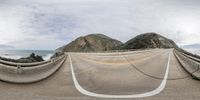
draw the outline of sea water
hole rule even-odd
[[[189,52],[200,56],[200,49],[183,49]]]
[[[31,53],[35,53],[37,55],[42,56],[44,60],[46,60],[50,59],[50,58],[54,53],[54,51],[52,50],[0,50],[0,56],[3,57],[15,59],[20,59],[18,58],[26,57],[30,56]]]

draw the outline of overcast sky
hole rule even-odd
[[[179,45],[187,44],[200,43],[200,19],[200,0],[0,0],[0,44],[13,46],[18,49],[55,49],[63,45],[68,43],[74,39],[80,36],[92,33],[102,33],[106,35],[124,42],[134,37],[139,34],[149,32],[156,32],[173,40]]]

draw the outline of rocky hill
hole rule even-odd
[[[63,52],[81,52],[98,51],[106,51],[111,50],[116,47],[123,44],[119,41],[115,39],[113,39],[109,37],[102,34],[91,34],[89,35],[85,35],[87,36],[80,37],[76,39],[70,43],[62,47],[57,49],[56,51]]]
[[[137,36],[126,42],[126,43],[116,49],[138,49],[153,48],[175,48],[179,47],[175,44],[175,42],[160,35],[156,33],[144,33],[146,34],[142,34]]]
[[[102,34],[92,34],[84,36],[78,38],[66,45],[57,49],[56,52],[53,57],[54,57],[58,56],[62,54],[62,52],[81,52],[98,51],[104,51],[115,50],[132,49],[138,49],[155,48],[178,48],[178,46],[173,41],[162,36],[156,33],[145,33],[135,37],[123,44],[123,43],[117,40],[111,38]]]

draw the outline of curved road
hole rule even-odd
[[[24,100],[33,99],[38,100],[42,99],[55,100],[64,100],[71,99],[69,100],[92,99],[99,99],[99,100],[111,98],[115,99],[120,97],[116,97],[121,95],[121,99],[126,98],[140,100],[170,100],[168,99],[177,100],[199,100],[200,96],[200,82],[191,78],[189,74],[187,74],[179,64],[173,53],[173,49],[154,49],[149,51],[139,52],[134,51],[126,53],[111,53],[107,54],[99,53],[98,54],[92,53],[69,53],[69,57],[66,60],[61,68],[52,76],[45,80],[36,83],[26,84],[11,84],[3,82],[0,82],[0,96],[2,100],[13,100],[17,99]],[[140,95],[138,98],[138,94]]]

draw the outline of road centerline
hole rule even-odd
[[[71,70],[72,76],[73,81],[76,88],[79,92],[85,95],[93,97],[104,98],[139,98],[153,96],[160,93],[165,87],[167,80],[169,72],[170,61],[171,57],[170,53],[169,52],[168,63],[167,61],[167,66],[166,70],[165,75],[161,83],[158,87],[158,88],[155,89],[151,91],[139,94],[127,95],[116,95],[100,94],[94,93],[86,90],[81,86],[76,78],[74,71],[73,64],[71,57],[70,53],[69,55],[68,53],[69,57]]]

